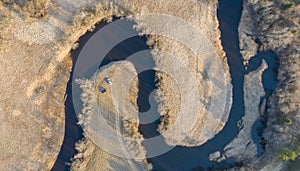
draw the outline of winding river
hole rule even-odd
[[[276,75],[272,72],[272,68],[276,66],[275,57],[272,52],[261,52],[255,57],[251,59],[247,70],[244,68],[242,59],[239,50],[238,24],[239,25],[242,8],[242,0],[219,0],[218,17],[220,25],[222,44],[227,55],[233,87],[233,103],[228,120],[223,130],[212,139],[198,147],[188,147],[176,146],[170,151],[162,155],[148,159],[153,165],[156,170],[170,170],[174,171],[178,170],[206,169],[218,166],[218,164],[208,160],[208,155],[216,151],[224,152],[224,147],[238,135],[239,129],[237,125],[238,121],[243,117],[244,111],[244,95],[243,91],[244,75],[254,70],[260,66],[262,59],[265,59],[269,66],[263,75],[263,84],[268,96],[274,89],[276,85]],[[73,106],[81,106],[76,102],[72,101],[72,75],[67,86],[67,99],[65,103],[66,109],[66,121],[64,142],[56,162],[51,170],[70,170],[67,164],[76,153],[75,144],[79,139],[83,138],[82,129],[77,124],[77,117]],[[146,43],[146,39],[143,37],[135,36],[122,42],[113,48],[106,56],[99,67],[114,61],[123,60],[136,52],[149,49]],[[139,92],[138,103],[140,112],[144,112],[150,109],[149,97],[151,93],[155,88],[155,71],[150,70],[139,73]],[[80,47],[76,50],[72,52],[73,60],[74,65],[83,47],[86,43],[95,33],[107,24],[103,22],[98,24],[94,32],[89,32],[80,38]],[[140,125],[139,129],[146,138],[152,137],[160,134],[156,131],[159,120],[155,122],[145,125]],[[253,129],[253,138],[262,153],[263,149],[259,144],[261,128],[263,130],[263,125],[259,120]],[[221,163],[222,168],[233,168],[237,163],[232,159],[228,159]],[[156,112],[155,115],[160,116]],[[111,35],[115,34],[112,31]]]

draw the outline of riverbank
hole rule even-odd
[[[65,110],[64,102],[66,98],[66,86],[69,80],[70,71],[72,64],[71,58],[69,53],[76,41],[97,22],[112,17],[112,15],[119,16],[121,12],[117,12],[110,9],[109,4],[105,3],[97,7],[103,9],[95,15],[95,11],[89,15],[89,19],[84,21],[86,11],[95,5],[96,1],[89,1],[89,3],[64,0],[57,1],[47,1],[46,5],[41,8],[41,14],[48,13],[43,17],[39,17],[27,15],[28,11],[16,10],[12,10],[12,6],[18,8],[19,4],[13,1],[0,2],[1,41],[0,54],[1,58],[0,71],[1,87],[0,112],[1,130],[6,130],[3,134],[3,140],[0,144],[2,150],[0,170],[50,170],[55,163],[65,137],[73,133],[65,133],[65,119],[70,117],[65,117]],[[67,160],[57,167],[62,171],[65,167]],[[30,10],[35,6],[30,3],[28,8],[23,10]],[[33,11],[35,15],[39,15],[39,11],[35,12]],[[69,144],[70,148],[76,144]],[[19,155],[14,155],[17,150]]]
[[[185,13],[180,14],[176,12],[167,12],[173,16],[177,16],[185,20],[176,27],[181,26],[183,34],[166,34],[165,31],[161,31],[162,35],[150,36],[155,42],[153,49],[153,56],[156,67],[162,72],[157,72],[158,84],[158,89],[164,98],[158,99],[159,109],[162,119],[158,129],[168,145],[173,146],[184,146],[188,147],[199,146],[211,139],[222,130],[228,118],[231,106],[232,98],[232,87],[227,60],[222,49],[220,38],[220,32],[218,28],[217,11],[217,1],[204,1],[197,3],[192,1],[188,3],[195,8],[188,8]],[[145,21],[138,19],[138,26],[152,30],[156,30],[154,26],[146,23]],[[170,24],[169,26],[161,27],[165,30],[171,31],[174,26]],[[194,12],[201,16],[197,19],[189,18]],[[166,13],[162,9],[159,13]],[[187,42],[186,38],[191,38]],[[141,29],[142,33],[146,31]],[[195,32],[196,30],[202,33]]]
[[[23,12],[18,10],[14,1],[7,1],[8,5],[0,3],[1,36],[0,49],[1,62],[0,67],[1,88],[0,97],[0,113],[1,129],[6,130],[3,135],[4,139],[0,144],[1,149],[4,149],[0,159],[4,164],[0,166],[0,170],[16,170],[20,169],[35,170],[50,170],[54,163],[60,150],[62,151],[59,163],[53,170],[63,170],[69,168],[65,165],[75,153],[75,143],[81,136],[80,131],[72,130],[64,133],[65,118],[72,118],[72,124],[76,125],[76,111],[72,111],[65,117],[65,111],[64,100],[70,98],[69,93],[65,94],[72,64],[69,52],[77,46],[76,41],[88,30],[93,30],[96,23],[105,20],[111,21],[112,15],[116,17],[153,12],[176,16],[189,22],[203,31],[216,49],[228,78],[229,69],[221,43],[216,14],[217,1],[180,1],[176,3],[172,1],[149,1],[142,4],[136,0],[118,4],[92,1],[54,0],[44,5],[40,12],[35,12],[33,18],[25,11],[27,17],[23,18]],[[160,131],[171,145],[179,145],[166,154],[149,159],[157,168],[167,170],[183,170],[189,168],[209,167],[216,164],[207,160],[208,155],[216,151],[224,152],[223,147],[232,140],[239,131],[237,124],[243,113],[244,102],[243,97],[243,85],[250,83],[243,79],[245,72],[242,63],[247,64],[247,60],[256,54],[257,49],[261,51],[272,50],[279,56],[280,62],[278,73],[279,82],[276,91],[268,101],[264,116],[268,118],[267,127],[262,136],[267,140],[266,153],[252,163],[248,163],[250,168],[260,169],[277,168],[283,164],[277,156],[278,149],[288,147],[291,151],[295,150],[299,142],[296,138],[300,125],[298,116],[299,112],[299,22],[299,3],[277,0],[273,2],[265,1],[259,2],[250,0],[245,1],[242,22],[246,27],[239,29],[242,54],[245,61],[240,60],[235,28],[239,21],[239,9],[232,12],[232,8],[220,15],[222,23],[224,47],[228,49],[227,56],[231,58],[229,62],[233,79],[234,104],[226,126],[227,117],[216,121],[214,116],[210,118],[204,115],[195,120],[199,125],[206,120],[210,125],[194,128],[188,134],[189,139],[182,140],[177,131],[181,131],[178,125],[173,130],[165,131],[174,123],[167,120],[165,125],[161,124]],[[173,40],[157,36],[151,36],[148,42],[154,49],[172,52],[185,58],[187,66],[193,70],[202,68],[194,65],[193,53]],[[96,165],[97,161],[107,154],[99,149],[92,153],[97,146],[89,140],[83,139],[76,147],[79,153],[74,159],[74,168],[80,160],[89,160],[91,165]],[[161,75],[161,88],[169,97],[173,95],[167,92],[168,86],[172,81],[165,75]],[[143,32],[145,28],[150,28],[151,24],[139,18],[133,18],[137,23],[137,29]],[[111,158],[109,164],[115,169],[128,162],[118,158]],[[169,107],[169,113],[161,112],[166,118],[177,117],[176,111]],[[176,106],[181,100],[169,98],[169,106]],[[207,92],[203,89],[196,94],[203,94],[203,98],[216,92]],[[205,131],[212,127],[211,120],[218,126],[215,132]],[[190,118],[182,118],[182,122],[189,124]],[[186,75],[182,74],[177,77],[185,81]],[[234,4],[238,9],[241,2],[229,2]],[[224,163],[224,167],[232,168],[235,163],[229,166]],[[204,71],[200,71],[201,78],[205,77]],[[188,85],[181,94],[190,90]],[[64,137],[65,148],[61,149]],[[198,87],[209,87],[203,83]],[[231,91],[227,91],[230,102]],[[199,130],[204,131],[202,135],[197,134]],[[159,67],[161,61],[155,59]],[[20,155],[14,155],[17,149]],[[188,133],[185,128],[181,133]],[[191,95],[183,97],[188,100]],[[201,102],[207,104],[210,100]],[[159,57],[160,53],[153,56]],[[11,5],[15,6],[12,11]],[[72,79],[68,82],[72,84]]]
[[[263,73],[268,66],[264,60],[260,67],[256,70],[245,75],[244,88],[245,113],[243,117],[238,124],[240,131],[236,138],[224,148],[224,155],[228,157],[233,157],[237,162],[246,163],[254,159],[257,154],[258,154],[258,150],[257,146],[252,137],[254,125],[260,118],[261,114],[259,110],[260,99],[265,96],[265,92],[263,87],[262,78]]]
[[[295,30],[299,30],[299,12],[299,2],[293,2],[281,0],[273,1],[256,1],[246,0],[243,5],[244,9],[239,29],[242,54],[244,54],[244,63],[247,64],[249,59],[256,54],[255,50],[271,50],[277,55],[279,60],[278,77],[277,76],[278,83],[275,91],[268,100],[266,109],[264,112],[264,117],[267,117],[267,126],[262,135],[266,142],[266,153],[254,162],[250,164],[250,167],[258,169],[266,168],[270,169],[280,164],[280,160],[278,154],[286,147],[292,151],[296,149],[299,142],[296,137],[298,136],[299,124],[299,87],[300,74],[299,69],[299,46],[299,33]]]

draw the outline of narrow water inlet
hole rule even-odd
[[[265,112],[267,108],[267,104],[264,104],[263,101],[267,101],[268,99],[275,89],[277,84],[277,72],[279,64],[278,58],[276,54],[274,52],[270,51],[259,51],[256,56],[252,57],[249,62],[249,66],[247,68],[247,73],[249,73],[259,68],[262,63],[264,59],[269,67],[263,72],[262,77],[262,84],[265,92],[265,96],[261,98],[260,104],[258,107],[258,111]],[[266,117],[261,115],[255,123],[252,128],[252,138],[255,143],[256,143],[258,151],[256,157],[260,157],[264,152],[265,150],[264,145],[265,147],[265,140],[263,136],[263,131],[266,127]],[[260,109],[261,107],[265,108],[265,111],[261,111]],[[261,105],[266,105],[265,107]]]

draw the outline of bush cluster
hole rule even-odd
[[[11,9],[16,12],[21,14],[25,17],[36,18],[40,19],[41,18],[45,18],[48,16],[47,13],[48,0],[27,0],[23,2],[25,3],[17,3],[13,0],[2,0],[3,5],[9,9]]]
[[[293,150],[286,148],[284,148],[278,155],[279,158],[285,161],[291,161],[289,160],[293,161],[299,157],[300,155],[300,147],[297,148],[299,149]]]

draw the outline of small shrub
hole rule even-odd
[[[292,118],[286,117],[285,116],[283,124],[284,123],[286,125],[291,125],[293,123],[291,119]]]
[[[76,50],[79,46],[79,43],[77,42],[72,45],[72,50]]]
[[[287,116],[285,115],[287,114],[285,114],[281,112],[276,114],[277,124],[291,125],[293,123],[291,118]]]
[[[295,3],[293,1],[292,3],[284,4],[283,6],[283,10],[287,10],[295,7]]]
[[[288,161],[293,161],[300,155],[298,155],[300,152],[299,150],[295,151],[291,150],[287,148],[285,148],[282,150],[283,151],[279,153],[278,156],[281,160]]]
[[[5,37],[1,36],[2,35],[4,30],[8,27],[9,23],[9,19],[5,17],[1,17],[0,15],[0,53],[1,52],[5,49],[10,45],[10,41],[8,41]]]
[[[290,32],[295,35],[298,34],[299,31],[298,30],[294,30]]]
[[[25,5],[25,6],[22,7],[23,10],[27,12],[30,17],[37,18],[43,18],[47,17],[47,13],[46,8],[47,4],[47,0],[33,0],[31,1],[27,1]]]

